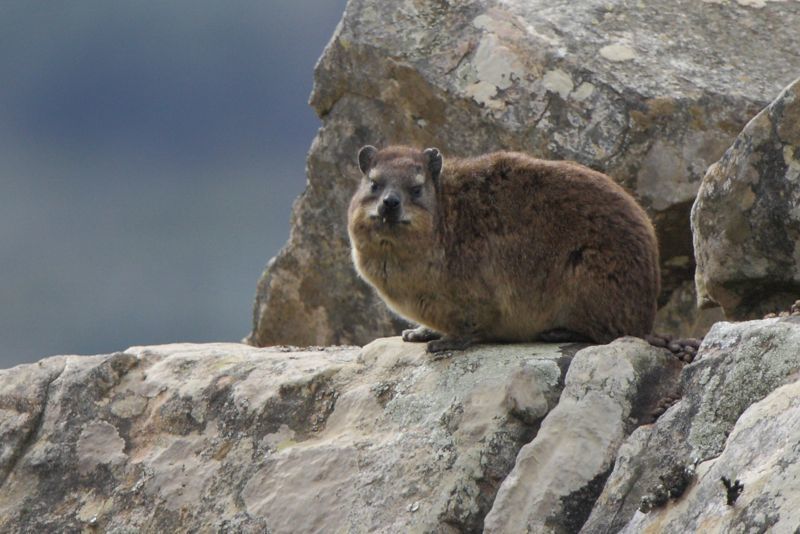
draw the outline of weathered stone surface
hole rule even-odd
[[[696,284],[700,303],[704,305],[721,305],[727,317],[737,319],[759,317],[766,312],[785,309],[800,296],[800,125],[800,78],[790,85],[767,107],[751,120],[719,162],[711,166],[704,178],[691,215],[695,252],[697,259]]]
[[[364,347],[259,349],[239,344],[180,344],[133,348],[109,356],[60,356],[0,372],[0,532],[440,532],[578,532],[791,532],[798,526],[800,414],[800,316],[739,323],[718,322],[704,340],[695,362],[681,369],[675,357],[638,339],[625,338],[604,346],[528,344],[479,346],[436,360],[419,345],[383,338]],[[643,494],[653,494],[664,476],[694,463],[697,473],[681,489],[645,514],[638,510]],[[684,396],[652,425],[647,423],[654,406],[678,384]],[[732,507],[727,505],[722,476],[745,485]]]
[[[800,478],[800,449],[796,446],[800,439],[800,382],[795,381],[776,390],[764,399],[750,406],[740,417],[733,428],[719,457],[697,466],[697,480],[674,505],[645,514],[638,512],[622,532],[630,534],[649,532],[668,534],[682,534],[688,532],[726,533],[731,532],[752,532],[795,533],[800,523],[800,489],[797,482]],[[725,488],[721,482],[723,476],[731,481],[738,480],[743,484],[743,490],[732,506],[728,506]]]
[[[495,533],[522,532],[552,533],[577,532],[587,518],[613,466],[617,450],[624,439],[663,397],[675,392],[682,364],[664,349],[658,349],[637,338],[623,338],[608,345],[587,348],[577,353],[566,376],[564,389],[557,406],[547,415],[535,439],[520,451],[513,469],[500,488],[491,511],[485,521],[485,532]]]
[[[685,367],[681,376],[682,399],[657,420],[655,424],[638,427],[620,448],[613,471],[582,532],[589,533],[616,533],[631,521],[643,521],[636,514],[642,498],[660,484],[660,478],[674,469],[700,462],[698,473],[722,458],[733,437],[730,432],[744,420],[739,418],[751,405],[760,401],[780,386],[796,381],[800,370],[800,318],[734,323],[722,322],[715,324],[704,340],[695,362]],[[792,462],[796,452],[777,447],[773,450],[778,457],[764,457],[759,449],[761,436],[750,436],[750,452],[737,452],[739,459],[729,465],[734,466],[739,461],[756,471],[764,469],[779,477],[774,462]],[[718,479],[717,498],[707,503],[679,504],[684,499],[702,498],[705,494],[691,493],[680,498],[675,506],[706,510],[710,514],[729,515],[724,499],[724,489]],[[800,489],[796,486],[783,488],[785,498],[800,502]],[[742,478],[738,473],[731,472],[724,476]],[[651,532],[632,528],[631,532]],[[649,512],[660,517],[658,510]],[[652,532],[662,532],[657,527]]]
[[[433,360],[420,344],[407,344],[396,338],[377,341],[364,348],[292,349],[258,349],[238,344],[181,344],[132,348],[114,355],[90,357],[64,356],[0,372],[0,429],[3,477],[0,481],[0,532],[70,532],[93,528],[103,532],[478,532],[500,483],[512,467],[517,454],[558,399],[573,348],[550,345],[479,346],[447,359]]]
[[[308,187],[294,207],[291,236],[285,248],[268,266],[258,286],[250,344],[365,343],[378,336],[398,331],[399,325],[368,287],[357,279],[350,263],[345,227],[347,202],[357,184],[356,151],[364,144],[403,143],[441,148],[446,157],[472,155],[499,148],[523,150],[540,157],[573,159],[609,173],[633,191],[653,216],[660,237],[665,303],[673,289],[692,277],[694,264],[688,213],[707,165],[717,161],[739,131],[800,69],[800,54],[776,54],[774,50],[794,50],[800,19],[800,2],[703,2],[655,1],[610,3],[598,0],[579,2],[473,0],[463,2],[350,0],[337,31],[318,64],[311,103],[324,122],[308,157]]]

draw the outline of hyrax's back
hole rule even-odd
[[[486,315],[474,320],[489,325],[482,337],[501,340],[525,340],[553,333],[576,334],[597,342],[607,342],[622,335],[643,336],[651,332],[659,289],[658,251],[654,230],[645,212],[622,187],[603,174],[574,163],[538,160],[519,153],[500,152],[473,159],[449,162],[442,175],[439,214],[440,243],[444,250],[446,279],[451,281],[450,294],[466,306],[486,307]]]

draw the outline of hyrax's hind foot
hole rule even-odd
[[[411,329],[403,330],[402,335],[402,339],[407,342],[425,342],[438,339],[443,335],[436,331],[423,326],[418,326],[417,328]]]

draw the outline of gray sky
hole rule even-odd
[[[131,345],[181,341],[240,340],[249,330],[255,284],[266,262],[286,241],[291,203],[305,186],[305,156],[319,122],[306,102],[311,88],[313,66],[341,16],[345,0],[142,0],[46,2],[35,0],[0,1],[0,339],[0,368],[54,354],[108,353]]]

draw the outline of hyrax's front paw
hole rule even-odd
[[[427,351],[431,353],[435,353],[447,351],[459,350],[463,350],[469,347],[473,342],[473,337],[445,336],[439,339],[428,342],[427,347]]]
[[[440,333],[428,328],[424,326],[420,326],[416,328],[404,330],[402,333],[402,340],[409,342],[424,342],[438,339],[442,336]]]

